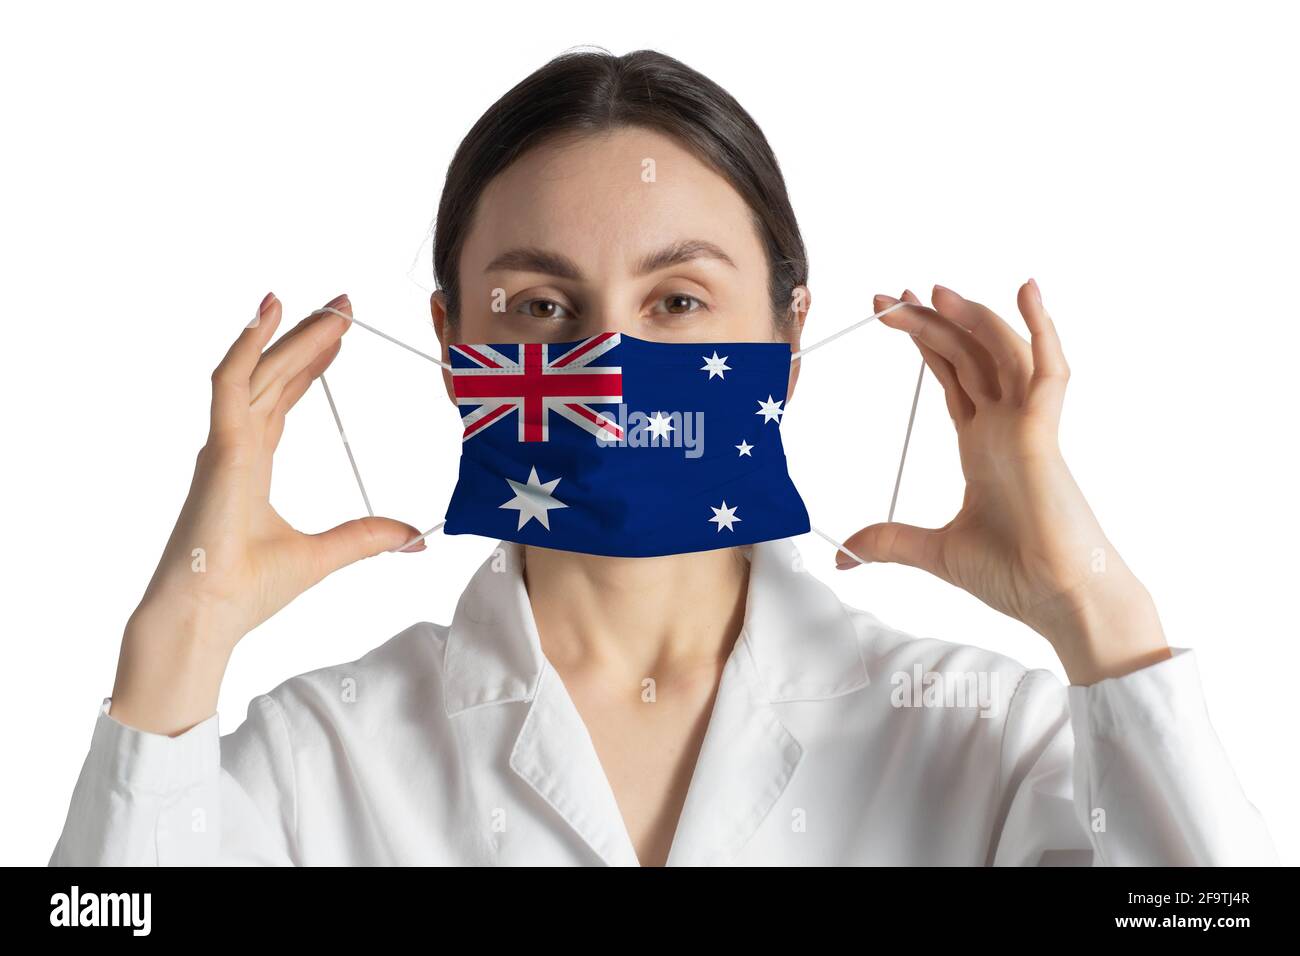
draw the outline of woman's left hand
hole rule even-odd
[[[937,284],[928,309],[909,291],[902,298],[911,304],[879,319],[883,324],[911,333],[926,363],[943,387],[948,409],[955,426],[966,487],[961,511],[940,529],[926,529],[893,522],[868,526],[847,540],[844,547],[868,561],[897,562],[926,570],[1024,623],[1046,637],[1058,653],[1073,684],[1091,684],[1171,656],[1152,599],[1109,542],[1063,460],[1058,445],[1058,426],[1069,371],[1053,324],[1033,279],[1019,287],[1017,302],[1031,337],[1028,343],[992,310]],[[882,294],[874,299],[877,311],[898,301]],[[839,567],[855,567],[857,562],[840,552]]]

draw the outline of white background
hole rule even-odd
[[[55,843],[100,702],[111,690],[119,639],[169,533],[206,432],[209,373],[269,288],[286,302],[285,328],[342,290],[350,293],[358,317],[429,349],[427,233],[451,152],[483,109],[546,59],[576,44],[660,49],[703,71],[736,95],[764,129],[782,162],[811,255],[811,340],[869,314],[872,294],[942,283],[1015,319],[1014,289],[1036,276],[1073,366],[1062,439],[1069,463],[1112,539],[1155,596],[1171,644],[1196,647],[1212,718],[1249,796],[1263,812],[1287,862],[1300,863],[1296,802],[1296,457],[1297,249],[1296,12],[1283,4],[656,3],[270,5],[51,4],[0,13],[6,55],[0,59],[0,267],[3,301],[4,694],[0,698],[2,861],[44,865]],[[885,516],[919,359],[908,338],[876,324],[809,358],[784,429],[794,475],[817,524],[841,536]],[[248,637],[237,650],[220,698],[223,733],[238,726],[250,698],[303,671],[356,658],[416,620],[448,621],[463,582],[491,546],[485,539],[435,537],[422,555],[384,555],[339,572]],[[329,377],[377,510],[425,528],[442,518],[459,454],[457,418],[431,365],[354,327]],[[811,535],[801,543],[809,565],[849,601],[914,634],[986,646],[1065,676],[1047,644],[1030,630],[918,571],[882,565],[836,573],[831,548]],[[293,412],[278,458],[273,503],[301,528],[318,531],[363,511],[319,386]],[[927,378],[897,518],[935,526],[952,515],[962,491],[951,428],[934,378]]]

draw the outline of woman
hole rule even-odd
[[[1236,783],[1207,717],[1191,650],[1169,648],[1150,597],[1107,540],[1060,456],[1055,433],[1069,369],[1034,281],[1016,298],[1030,341],[986,307],[936,285],[929,309],[913,294],[881,321],[910,335],[944,390],[968,486],[960,513],[937,531],[883,523],[854,534],[841,553],[924,568],[1035,629],[1054,646],[1072,684],[978,648],[912,638],[849,606],[803,570],[789,540],[655,557],[608,557],[503,543],[470,580],[449,627],[418,623],[357,661],[297,676],[254,700],[241,727],[220,739],[215,711],[221,677],[238,639],[340,566],[405,545],[419,530],[388,518],[362,518],[321,534],[301,534],[267,504],[272,456],[289,410],[337,355],[350,322],[331,311],[313,313],[268,348],[283,311],[272,294],[214,372],[210,437],[198,456],[192,488],[156,573],[125,631],[115,687],[104,703],[53,864],[233,862],[280,864],[1046,864],[1211,864],[1272,861],[1275,852],[1263,823]],[[578,52],[551,61],[492,106],[463,141],[449,168],[437,222],[432,318],[446,359],[450,342],[571,342],[607,329],[662,342],[800,342],[809,304],[806,254],[775,157],[751,117],[719,86],[667,56]],[[351,315],[346,295],[327,307]]]

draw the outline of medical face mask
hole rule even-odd
[[[456,344],[449,346],[449,363],[427,355],[358,320],[351,321],[445,368],[450,374],[463,428],[458,478],[443,522],[436,526],[448,534],[474,534],[523,544],[606,556],[651,557],[746,545],[814,532],[845,548],[810,525],[808,512],[787,471],[780,431],[791,365],[808,353],[904,304],[899,303],[795,354],[785,342],[661,343],[611,331],[565,343]],[[324,375],[321,381],[342,436],[344,430]],[[371,506],[349,447],[348,455],[368,510]]]
[[[448,534],[469,533],[562,550],[623,557],[658,556],[750,544],[809,532],[807,511],[788,474],[780,433],[790,369],[790,349],[787,343],[670,344],[642,340],[623,333],[607,332],[578,341],[546,344],[454,345],[449,348],[452,384],[464,427],[459,474],[442,531]]]

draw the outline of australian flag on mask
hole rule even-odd
[[[788,475],[780,434],[792,355],[788,343],[660,344],[609,331],[576,342],[524,344],[458,344],[449,348],[453,386],[464,429],[459,475],[446,516],[445,534],[469,533],[555,549],[627,557],[666,555],[742,545],[808,532],[808,512]]]

